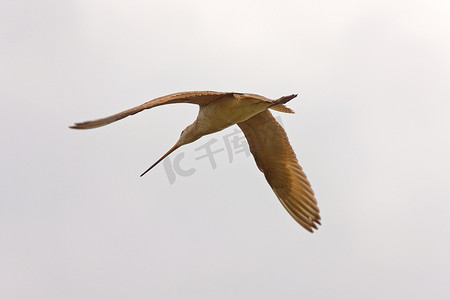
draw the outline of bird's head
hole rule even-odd
[[[144,172],[140,175],[141,177],[144,175],[160,162],[170,154],[177,149],[182,146],[193,142],[194,141],[200,138],[202,135],[197,129],[197,123],[194,122],[194,123],[185,128],[180,135],[180,137],[174,146],[156,162]]]
[[[176,144],[179,147],[193,142],[200,138],[203,135],[197,130],[198,128],[197,123],[193,123],[187,127],[181,132],[180,137]]]

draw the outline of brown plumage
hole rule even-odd
[[[309,182],[298,163],[297,159],[284,130],[274,118],[268,109],[271,109],[291,114],[294,111],[283,105],[298,95],[285,96],[276,100],[272,100],[259,95],[243,93],[204,91],[206,92],[184,92],[172,94],[149,101],[141,105],[102,119],[80,123],[76,123],[69,128],[78,129],[88,129],[103,126],[144,110],[161,105],[176,103],[189,103],[201,106],[196,121],[183,130],[177,143],[164,155],[141,175],[142,176],[180,146],[190,143],[207,134],[219,131],[234,124],[238,125],[244,133],[259,170],[264,173],[266,179],[280,201],[285,208],[298,223],[310,232],[317,228],[316,224],[320,224],[320,219],[318,206]]]

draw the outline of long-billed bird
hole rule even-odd
[[[92,121],[77,123],[69,128],[76,129],[90,129],[106,125],[147,109],[166,104],[181,103],[199,104],[199,112],[196,120],[182,131],[180,137],[173,147],[141,175],[145,174],[176,149],[186,144],[191,143],[203,136],[212,133],[217,132],[234,124],[238,125],[244,133],[259,170],[263,172],[267,181],[284,207],[297,222],[307,230],[311,232],[317,228],[316,224],[320,224],[320,218],[318,206],[309,182],[298,162],[284,130],[271,114],[270,109],[286,113],[294,112],[284,104],[296,97],[295,94],[272,100],[256,94],[229,92],[197,91],[193,92],[180,92],[157,98],[138,106],[108,117]]]

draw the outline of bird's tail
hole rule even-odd
[[[273,102],[272,106],[269,107],[270,109],[275,110],[280,112],[289,113],[294,113],[294,111],[286,106],[284,104],[297,97],[297,94],[291,94],[293,95],[284,96],[278,99]]]

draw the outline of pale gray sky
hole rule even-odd
[[[0,299],[448,299],[450,295],[450,88],[450,1],[434,1],[118,1],[0,1],[0,70],[2,107],[0,114],[2,133],[0,203]],[[177,152],[185,154],[181,166],[197,169],[191,177],[179,177],[170,185],[162,163],[141,179],[138,175],[172,146],[182,129],[196,119],[197,107],[189,105],[158,107],[100,129],[76,132],[66,127],[74,122],[103,117],[168,93],[187,90],[209,90],[251,92],[274,98],[297,92],[299,96],[288,104],[297,114],[281,116],[285,129],[318,198],[324,225],[313,235],[302,229],[284,210],[250,157],[238,153],[231,164],[225,150],[216,155],[217,168],[213,170],[207,159],[195,160],[201,153],[194,150],[214,138],[223,149],[222,137],[237,127],[205,137]]]

